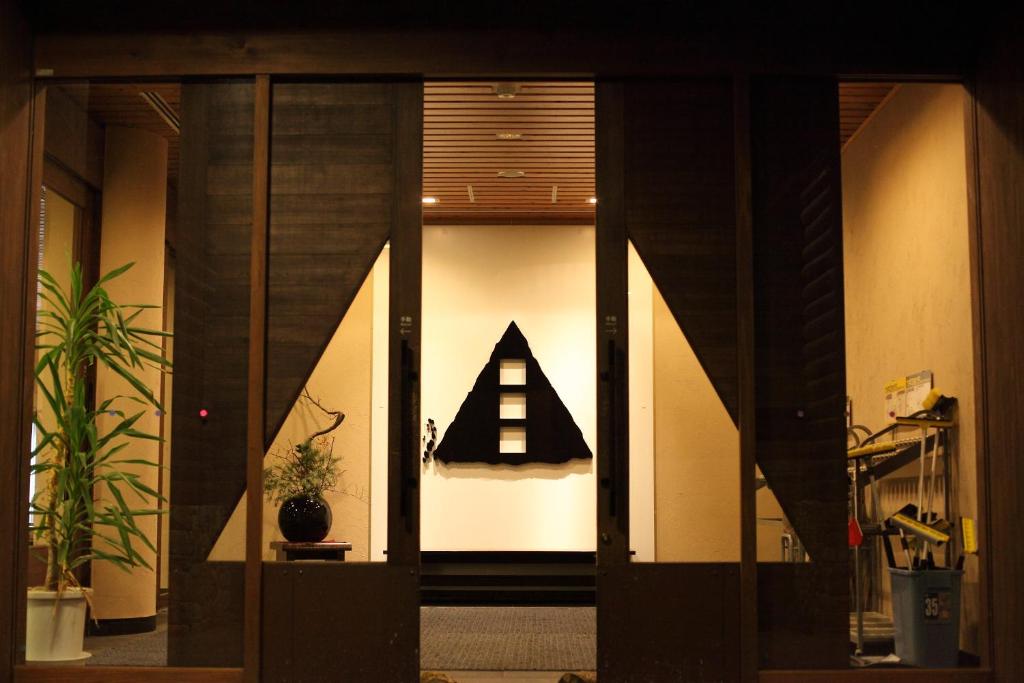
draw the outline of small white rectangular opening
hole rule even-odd
[[[499,383],[502,385],[526,385],[526,362],[522,359],[501,359],[499,369]]]
[[[526,431],[525,427],[519,426],[502,426],[500,429],[499,452],[513,454],[526,452]]]
[[[499,417],[502,419],[526,419],[526,395],[523,393],[502,393],[500,396],[500,404]]]

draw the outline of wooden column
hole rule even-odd
[[[0,547],[8,549],[0,560],[0,683],[13,681],[13,667],[23,656],[27,519],[27,464],[32,396],[32,360],[34,356],[34,316],[37,239],[38,215],[38,189],[41,182],[41,163],[31,164],[42,159],[43,92],[34,95],[31,74],[31,33],[14,2],[0,4],[0,190],[0,316],[8,332],[0,336],[0,385],[5,389],[0,401],[0,488],[6,501],[0,508]]]
[[[258,683],[260,676],[260,647],[262,596],[261,589],[262,575],[263,471],[265,421],[266,315],[267,252],[268,230],[270,113],[270,76],[256,76],[254,112],[252,192],[252,223],[250,265],[250,298],[246,489],[245,609],[244,618],[244,678],[249,683]]]
[[[1024,437],[1020,379],[1024,369],[1021,352],[1024,322],[1019,294],[1024,290],[1024,203],[1021,198],[1024,176],[1024,58],[1019,32],[1024,29],[1024,13],[1018,8],[994,19],[972,88],[975,106],[969,121],[974,123],[974,136],[968,140],[968,161],[971,184],[972,269],[977,291],[974,298],[978,416],[979,547],[982,563],[982,612],[990,621],[981,624],[983,640],[990,644],[982,656],[991,663],[997,681],[1017,681],[1024,678],[1024,648],[1020,646],[1024,622],[1024,546],[1019,541],[1019,523],[1023,513],[1021,491],[1024,481]]]
[[[388,563],[419,568],[419,562],[419,383],[418,378],[420,353],[422,272],[422,141],[423,109],[422,82],[395,83],[395,110],[393,137],[393,157],[395,185],[392,197],[392,212],[390,270],[389,354],[388,503]]]
[[[595,115],[597,121],[595,151],[601,167],[596,177],[598,198],[595,240],[597,282],[596,286],[597,392],[598,411],[597,458],[598,491],[597,500],[597,553],[599,566],[629,564],[628,437],[628,366],[627,239],[625,205],[624,85],[620,83],[599,83],[596,88]]]
[[[750,78],[744,75],[736,78],[734,82],[736,229],[738,422],[740,454],[740,535],[741,543],[740,566],[740,674],[743,681],[756,681],[758,662],[756,494],[755,486],[756,452],[754,336],[753,253],[753,229],[750,130]]]

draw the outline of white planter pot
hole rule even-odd
[[[58,601],[56,591],[29,590],[27,594],[26,661],[71,664],[83,664],[91,655],[83,650],[84,634],[87,604],[84,589],[67,588]]]

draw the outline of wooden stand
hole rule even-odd
[[[270,547],[276,551],[276,561],[316,560],[335,561],[343,562],[345,558],[345,553],[353,548],[351,543],[330,541],[322,542],[297,542],[275,541],[270,543]]]

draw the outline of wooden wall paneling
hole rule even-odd
[[[45,141],[46,154],[95,189],[101,189],[103,182],[103,162],[105,151],[105,133],[103,127],[88,114],[89,98],[91,85],[85,82],[54,84],[48,89],[46,121],[49,132]]]
[[[739,633],[739,566],[735,563],[627,563],[600,568],[597,576],[598,646],[598,679],[626,683],[645,683],[650,681],[739,681],[740,669],[738,653]]]
[[[845,379],[842,229],[836,83],[834,79],[755,78],[751,89],[755,321],[755,374],[757,461],[779,503],[811,556],[811,564],[761,565],[758,590],[761,665],[766,668],[839,668],[848,666],[848,554],[846,542]]]
[[[0,335],[0,386],[7,388],[0,405],[0,490],[7,492],[4,505],[0,506],[0,547],[9,549],[0,560],[0,682],[7,683],[13,679],[13,665],[23,657],[27,531],[26,527],[28,482],[27,470],[32,392],[32,360],[34,353],[35,257],[37,232],[30,227],[38,221],[38,211],[32,211],[35,188],[42,172],[41,134],[41,93],[34,97],[31,75],[31,34],[18,5],[4,2],[0,7],[0,241],[0,316],[11,333]]]
[[[744,681],[755,681],[758,667],[757,589],[756,446],[756,407],[754,345],[753,223],[752,209],[750,81],[747,75],[738,75],[734,82],[734,122],[736,190],[736,240],[737,362],[737,412],[740,453],[739,497],[740,501],[740,560],[739,581],[740,603],[740,678]]]
[[[391,83],[274,83],[271,135],[270,228],[268,275],[266,446],[272,442],[388,238],[394,213],[396,140],[393,127],[397,115],[396,85]]]
[[[597,396],[598,406],[597,476],[598,564],[602,567],[629,563],[628,442],[628,287],[624,123],[626,84],[601,81],[596,86],[596,149],[599,173],[596,180],[599,197],[595,237],[596,281]],[[599,624],[615,615],[599,613]],[[603,640],[599,627],[599,643]]]
[[[625,215],[630,238],[733,421],[738,415],[736,279],[736,197],[733,146],[733,91],[730,79],[663,80],[628,84],[625,107]]]
[[[976,130],[973,146],[977,161],[975,177],[977,266],[980,285],[976,314],[980,314],[980,395],[982,420],[979,500],[983,541],[980,551],[984,555],[992,622],[988,623],[995,680],[1008,682],[1024,679],[1024,651],[1019,644],[1024,627],[1024,550],[1015,538],[1024,509],[1024,499],[1019,492],[1024,484],[1024,438],[1019,379],[1024,373],[1020,341],[1024,336],[1024,316],[1020,303],[1020,292],[1024,290],[1024,273],[1019,266],[1024,260],[1024,204],[1021,200],[1021,189],[1024,185],[1024,53],[1019,38],[1024,26],[1024,11],[1017,7],[994,15],[972,88],[975,104]]]
[[[254,89],[252,80],[214,82],[193,82],[182,85],[182,163],[178,194],[178,209],[175,315],[175,388],[173,400],[170,543],[170,595],[168,640],[169,664],[185,666],[241,666],[243,651],[244,568],[242,562],[207,562],[207,557],[246,486],[248,368],[251,228],[252,224]],[[199,417],[200,408],[210,411],[206,419]]]
[[[270,141],[271,85],[269,75],[256,76],[254,89],[252,187],[252,219],[249,276],[250,280],[248,360],[246,471],[244,661],[245,680],[249,683],[258,683],[260,679],[262,596],[263,463],[265,448],[267,320],[268,258],[269,153]]]

